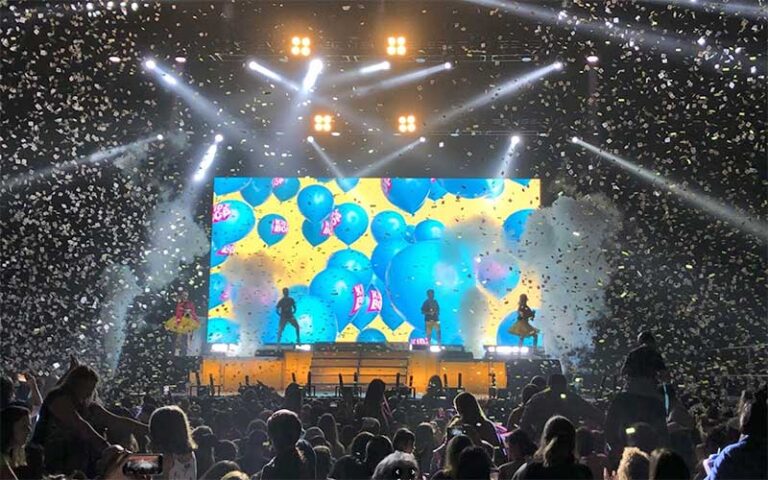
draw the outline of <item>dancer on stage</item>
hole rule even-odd
[[[200,327],[200,321],[196,313],[195,307],[193,303],[189,298],[189,293],[185,290],[180,290],[176,300],[177,302],[174,316],[167,320],[164,325],[167,330],[176,334],[174,340],[174,353],[177,357],[186,355],[189,348],[190,333],[196,330]]]
[[[283,296],[277,304],[276,309],[280,317],[279,328],[277,342],[279,345],[286,324],[290,323],[296,329],[297,344],[300,344],[300,331],[298,323],[295,317],[296,310],[296,304],[293,298],[289,296],[289,288],[283,288],[282,290]]]
[[[430,288],[427,292],[427,298],[424,302],[421,308],[421,311],[425,318],[426,334],[429,343],[431,343],[432,331],[436,328],[437,338],[437,344],[441,345],[441,333],[439,321],[439,304],[434,298],[434,291]]]
[[[522,347],[525,338],[532,336],[533,338],[533,344],[535,348],[538,342],[538,336],[539,330],[529,324],[535,316],[535,312],[527,305],[528,298],[526,294],[521,294],[519,298],[518,311],[518,316],[517,320],[509,330],[509,333],[513,334],[519,337],[519,346]]]

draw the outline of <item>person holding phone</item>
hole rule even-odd
[[[433,330],[436,330],[437,336],[437,344],[441,345],[441,333],[439,321],[439,316],[440,310],[438,302],[434,299],[434,290],[430,289],[426,291],[427,298],[422,305],[421,311],[425,319],[425,329],[428,342],[431,343],[431,339]]]
[[[197,478],[196,460],[194,451],[197,447],[192,437],[187,415],[178,406],[166,406],[157,409],[152,414],[149,421],[150,447],[153,453],[162,454],[163,458],[162,472],[159,478],[166,480],[180,480]]]

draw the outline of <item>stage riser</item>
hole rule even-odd
[[[335,367],[332,371],[322,363],[330,360],[324,351],[313,360],[313,352],[292,351],[284,353],[282,357],[230,358],[204,358],[201,363],[201,380],[207,384],[211,374],[216,385],[222,385],[222,393],[235,393],[244,382],[245,376],[249,376],[251,384],[255,384],[257,380],[282,392],[292,381],[294,373],[297,382],[302,385],[307,383],[307,375],[313,368],[313,363],[321,359],[322,366],[313,371],[313,384],[336,385],[338,381],[338,373],[342,373],[345,385],[352,386],[354,372],[359,372],[359,383],[365,385],[372,379],[382,375],[389,388],[394,387],[396,371],[401,371],[401,385],[409,385],[411,375],[417,395],[425,393],[428,382],[433,375],[448,376],[448,386],[456,387],[458,383],[458,373],[462,373],[462,385],[466,390],[479,395],[487,395],[491,384],[491,373],[495,374],[496,385],[501,388],[507,384],[505,363],[501,361],[474,360],[468,361],[458,361],[442,360],[439,355],[425,351],[414,351],[402,356],[401,352],[382,366],[381,354],[373,358],[366,356],[354,360],[360,362],[360,366],[347,364],[345,368]],[[345,352],[347,358],[354,357]]]

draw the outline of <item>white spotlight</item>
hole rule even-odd
[[[432,353],[438,353],[441,351],[441,347],[437,345],[430,345],[429,350]]]
[[[386,61],[381,62],[361,68],[359,71],[362,74],[367,74],[374,73],[379,71],[383,71],[390,70],[391,66],[390,62]]]
[[[453,66],[451,62],[445,62],[444,65],[443,65],[446,70],[449,70],[453,68]]]
[[[425,143],[427,141],[426,137],[422,136],[419,138],[419,142],[421,143]]]
[[[156,62],[154,60],[150,59],[144,62],[144,67],[148,70],[154,70],[157,66]]]
[[[563,63],[558,61],[554,64],[554,68],[558,70],[562,70],[563,66],[564,66]]]
[[[156,136],[156,140],[160,141],[164,140],[164,136],[163,134],[159,134]]]
[[[697,40],[697,44],[701,46],[704,46],[706,43],[706,38],[702,36]]]
[[[208,170],[212,164],[215,158],[218,147],[217,142],[209,146],[193,178],[197,182],[202,181],[205,177]]]
[[[511,147],[515,147],[516,145],[520,143],[521,139],[520,136],[516,135],[513,135],[510,140],[510,143]]]
[[[169,85],[174,86],[178,84],[178,83],[177,79],[172,76],[168,74],[163,74],[162,78],[164,82],[168,84]]]
[[[267,68],[255,61],[250,61],[248,64],[248,68],[253,71],[255,71],[271,79],[278,81],[282,80],[278,74]]]
[[[221,134],[216,134],[214,138],[216,144],[221,143],[224,139],[223,135]]]
[[[302,86],[304,91],[308,91],[312,89],[316,83],[319,76],[323,69],[323,62],[318,59],[314,59],[310,61],[308,70],[306,75],[303,81]]]
[[[177,63],[183,64],[187,61],[185,57],[181,56],[178,56],[174,58]]]
[[[571,138],[571,142],[574,143],[579,143],[580,139],[576,136],[574,136]]]
[[[306,140],[310,143],[314,143],[315,140],[313,136],[309,135],[311,136],[307,136]]]
[[[115,63],[119,63],[121,62],[121,58],[117,56],[110,56],[109,59],[110,62]]]
[[[597,63],[599,59],[598,56],[594,55],[590,55],[586,57],[587,62],[591,64],[595,64]]]

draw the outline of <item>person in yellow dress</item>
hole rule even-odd
[[[167,320],[164,325],[167,330],[175,334],[174,343],[174,351],[175,355],[185,355],[188,346],[189,338],[189,334],[200,327],[200,321],[196,313],[193,302],[189,298],[188,291],[181,290],[177,298],[177,303],[174,316]]]
[[[535,312],[527,305],[528,298],[526,294],[521,294],[519,298],[518,311],[517,309],[518,315],[517,320],[508,331],[510,333],[519,337],[519,346],[522,346],[525,338],[533,336],[533,342],[534,348],[537,344],[539,330],[529,324],[535,316]]]

